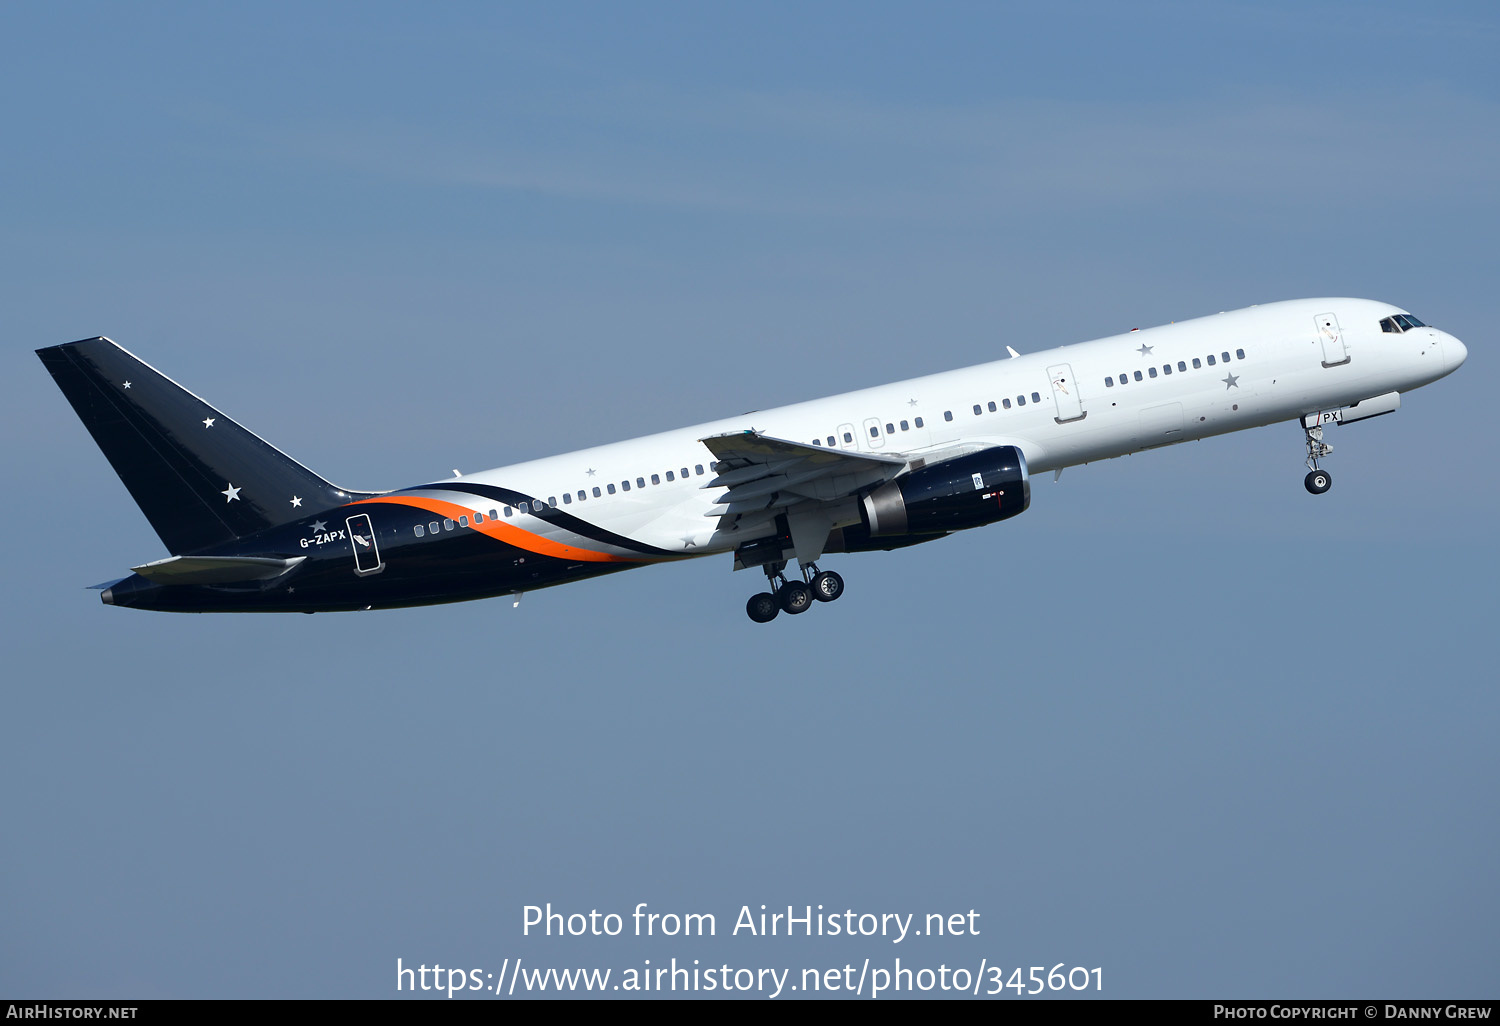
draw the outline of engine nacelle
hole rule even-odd
[[[1016,446],[999,446],[928,465],[881,485],[863,498],[863,517],[870,536],[935,535],[988,524],[1017,515],[1028,508],[1030,497],[1029,473],[1023,453]]]

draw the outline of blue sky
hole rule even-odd
[[[1497,700],[1489,654],[1497,563],[1490,381],[1500,129],[1499,20],[1489,4],[1014,5],[280,5],[8,5],[0,13],[0,276],[6,359],[7,598],[0,895],[0,993],[16,996],[394,996],[395,961],[496,970],[502,961],[623,968],[670,959],[797,969],[859,964],[1100,966],[1112,997],[1495,996]],[[840,603],[758,629],[742,613],[756,581],[715,559],[625,574],[507,602],[318,617],[190,617],[107,609],[83,587],[165,553],[30,351],[107,334],[326,476],[357,488],[393,487],[985,360],[1269,300],[1350,294],[1398,303],[1468,343],[1459,374],[1408,396],[1399,415],[1333,431],[1335,488],[1316,500],[1301,490],[1301,432],[1289,424],[1067,471],[1016,520],[902,552],[839,558],[849,589]],[[906,941],[726,937],[741,905],[908,913],[980,911],[981,936]],[[522,906],[549,902],[566,910],[714,912],[721,935],[700,940],[523,938]]]

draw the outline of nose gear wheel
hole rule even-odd
[[[1331,486],[1331,474],[1320,468],[1319,461],[1332,453],[1334,447],[1323,441],[1323,426],[1319,425],[1305,429],[1307,452],[1306,465],[1309,471],[1304,480],[1305,487],[1309,493],[1316,495],[1325,493]]]

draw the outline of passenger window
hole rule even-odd
[[[513,517],[515,511],[514,511],[513,507],[507,505],[504,508],[504,513],[505,517],[509,518]]]
[[[852,434],[846,431],[843,436],[845,443],[852,443]]]
[[[1194,369],[1201,369],[1202,364],[1199,358],[1192,358],[1192,365]]]
[[[439,526],[438,522],[434,521],[428,525],[429,531],[432,534],[437,534],[439,530]]]
[[[947,422],[951,422],[953,418],[952,417],[952,411],[944,411],[944,420]]]
[[[997,404],[993,401],[988,401],[988,408],[989,412],[997,412]]]
[[[812,441],[813,445],[821,447],[822,444],[820,440],[815,437]]]
[[[1172,368],[1170,364],[1166,364],[1168,365],[1163,365],[1162,370],[1165,375],[1170,375],[1172,372]]]
[[[666,479],[669,483],[675,480],[674,472],[670,470],[666,472]]]
[[[469,526],[469,517],[466,515],[464,515],[459,518],[459,522],[460,526],[467,527]]]
[[[1031,397],[1033,403],[1040,403],[1041,399],[1038,392],[1032,392]]]
[[[1114,387],[1114,380],[1112,376],[1105,378],[1106,387]]]
[[[922,417],[919,416],[914,419],[914,423],[916,428],[920,429],[924,427],[924,422]]]
[[[1236,349],[1236,355],[1237,359],[1241,360],[1245,360],[1245,351],[1242,349]]]
[[[601,492],[599,486],[592,486],[592,493],[593,497],[601,497]]]
[[[572,500],[572,497],[570,493],[563,493],[563,504],[571,504]]]
[[[1002,399],[1002,407],[1007,410],[1012,408],[1012,401],[1008,398]]]
[[[886,426],[886,433],[890,434],[894,433],[895,429],[893,424],[887,422]]]
[[[1187,364],[1183,361],[1179,361],[1177,365],[1178,372],[1185,372],[1187,369]]]
[[[415,535],[416,537],[420,538],[424,536],[425,532],[423,525],[417,524],[414,529]]]
[[[1017,397],[1017,403],[1018,407],[1023,407],[1026,403],[1026,399],[1024,395]]]
[[[686,467],[682,467],[679,471],[681,478],[685,479],[689,476],[689,472]]]
[[[454,521],[450,519],[443,519],[443,526],[445,531],[450,531],[454,529]]]
[[[1206,358],[1207,364],[1211,367],[1216,365],[1215,357],[1210,353]]]
[[[638,477],[636,480],[637,488],[645,488],[645,481],[643,477]]]
[[[1225,363],[1230,362],[1230,356],[1228,352],[1224,352],[1221,354],[1222,362]]]
[[[608,494],[612,495],[616,494],[616,487],[614,483],[610,483],[606,486]]]
[[[660,476],[654,473],[651,476],[651,481],[653,485],[658,485],[661,483]]]
[[[1134,372],[1134,380],[1138,382],[1143,380],[1143,374],[1138,370]]]
[[[695,473],[700,476],[704,474],[704,468],[702,464],[696,464],[695,467]],[[832,440],[830,437],[830,443]]]
[[[1156,367],[1152,366],[1153,367],[1148,368],[1148,376],[1153,379],[1159,376]]]
[[[587,497],[587,493],[583,490],[579,490],[577,493],[577,497],[580,502],[585,501]]]
[[[631,490],[631,486],[629,480],[621,481],[621,486],[623,490],[627,492]]]
[[[869,428],[871,438],[877,438],[879,434],[878,427],[873,426]]]
[[[474,523],[477,525],[484,523],[484,514],[477,510],[474,515]]]
[[[900,430],[904,432],[909,430],[909,422],[903,419],[900,423]]]
[[[976,404],[972,407],[974,416],[980,416],[982,412],[982,407],[978,404]]]
[[[834,436],[827,436],[827,447],[836,447],[836,440]]]

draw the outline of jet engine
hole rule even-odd
[[[1028,509],[1030,497],[1029,475],[1023,453],[1016,446],[998,446],[922,467],[883,484],[862,498],[863,521],[871,537],[938,535],[1007,519]]]

